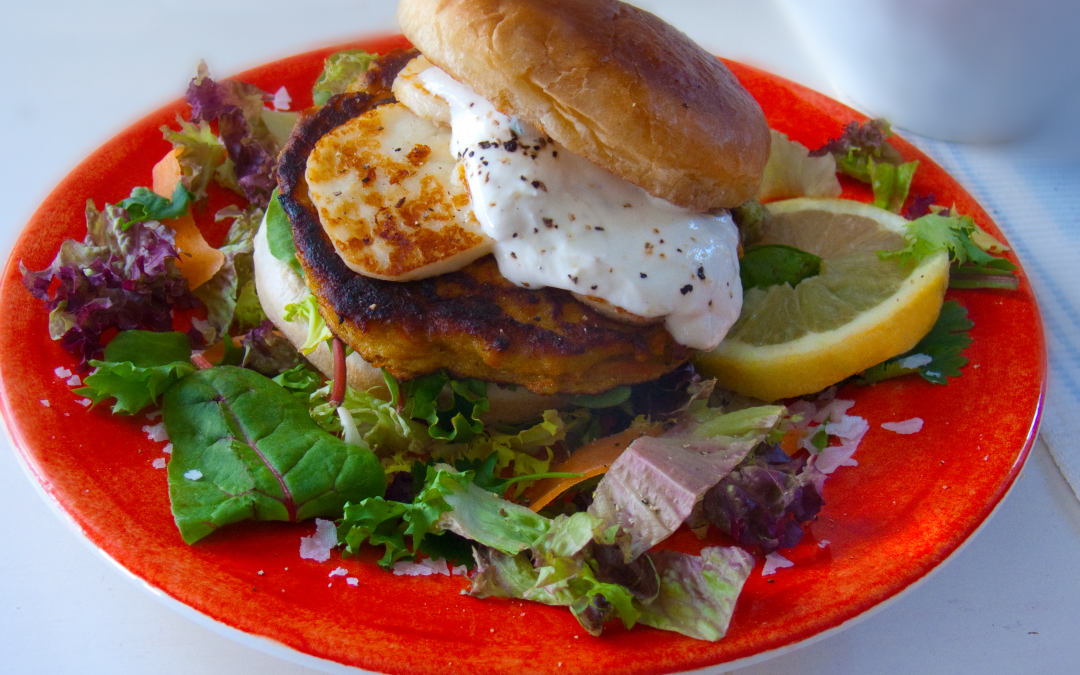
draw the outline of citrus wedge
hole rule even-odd
[[[918,261],[880,260],[877,251],[902,249],[905,219],[891,212],[851,200],[802,198],[767,204],[771,217],[754,244],[786,244],[822,257],[821,273],[800,281],[794,288],[788,284],[747,290],[740,318],[716,350],[696,356],[698,371],[717,378],[719,385],[744,395],[769,401],[813,393],[912,348],[933,326],[941,309],[949,275],[948,253],[943,250]]]

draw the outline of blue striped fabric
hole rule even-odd
[[[974,146],[936,141],[910,134],[905,136],[960,181],[990,214],[1006,236],[1031,280],[1046,329],[1049,370],[1047,395],[1040,434],[1076,494],[1080,497],[1080,324],[1080,161],[1046,142],[1007,146]]]

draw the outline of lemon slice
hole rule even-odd
[[[949,276],[948,252],[943,250],[916,262],[879,259],[877,251],[902,249],[905,219],[891,212],[851,200],[802,198],[768,204],[772,217],[754,244],[787,244],[823,258],[820,274],[803,280],[793,288],[787,284],[746,291],[741,316],[715,351],[698,354],[695,364],[701,373],[718,378],[719,385],[744,395],[769,401],[817,392],[886,359],[909,350],[933,327],[941,308]]]

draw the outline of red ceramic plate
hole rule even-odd
[[[16,447],[45,491],[103,553],[162,593],[224,626],[286,646],[295,656],[387,673],[619,672],[670,673],[742,661],[804,641],[841,626],[903,591],[945,562],[981,525],[1013,484],[1034,441],[1043,391],[1045,352],[1038,310],[1025,276],[1017,292],[980,291],[950,292],[975,322],[963,377],[941,387],[910,377],[839,394],[858,401],[852,411],[872,424],[857,453],[858,467],[838,469],[825,488],[826,505],[799,547],[785,553],[796,565],[764,579],[756,569],[746,585],[726,639],[713,644],[642,627],[629,632],[613,624],[600,639],[585,635],[568,611],[518,601],[469,599],[459,593],[468,583],[459,577],[396,577],[378,569],[374,554],[320,564],[299,558],[299,538],[314,531],[311,523],[246,525],[228,528],[191,547],[182,543],[169,511],[165,471],[151,466],[163,450],[141,430],[148,420],[111,417],[103,408],[88,413],[53,369],[72,366],[75,360],[49,339],[44,307],[22,288],[18,264],[39,270],[50,263],[63,239],[84,237],[84,201],[117,202],[135,186],[149,184],[151,166],[170,148],[157,130],[187,108],[180,100],[139,121],[89,157],[56,189],[25,229],[4,272],[0,310],[7,320],[0,342],[3,413]],[[772,75],[737,64],[729,65],[763,106],[771,126],[812,148],[823,144],[859,115],[826,97]],[[310,105],[308,94],[328,49],[272,63],[237,76],[270,92],[285,84],[299,106]],[[934,193],[938,203],[954,205],[1000,238],[988,214],[941,169],[906,142],[893,140],[905,157],[921,161],[912,193]],[[903,436],[881,429],[880,423],[915,418],[926,420],[922,432]],[[376,52],[405,43],[401,37],[365,41],[358,45]],[[689,534],[679,533],[672,545],[690,551],[702,546]],[[340,565],[360,581],[355,587],[327,573]],[[845,185],[847,198],[869,200],[869,193],[860,185]]]

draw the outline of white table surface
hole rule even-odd
[[[57,182],[83,157],[140,116],[181,95],[200,57],[222,76],[283,56],[377,32],[395,32],[392,1],[276,0],[100,1],[44,0],[36,3],[6,3],[0,29],[0,60],[7,72],[0,114],[4,140],[0,164],[0,250],[6,256],[24,223]],[[1080,571],[1080,504],[1040,442],[1011,493],[985,527],[937,573],[872,616],[839,633],[770,660],[738,670],[739,675],[982,673],[1080,673]],[[167,608],[81,540],[41,497],[22,470],[7,440],[0,439],[0,537],[5,542],[0,561],[0,671],[11,673],[47,673],[291,675],[315,671],[227,639]],[[749,62],[831,94],[827,76],[810,59],[781,12],[769,1],[668,0],[637,3],[674,23],[713,52]]]

